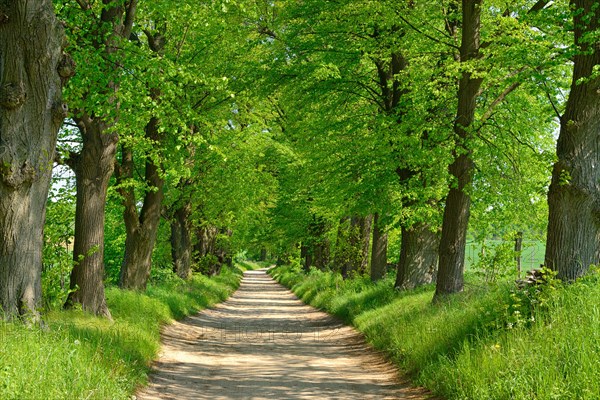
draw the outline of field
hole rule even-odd
[[[545,243],[538,241],[526,241],[524,240],[522,245],[521,260],[522,270],[525,271],[536,268],[539,268],[544,261]],[[473,241],[468,241],[466,248],[465,270],[471,270],[480,261],[482,246],[481,244]],[[486,252],[491,252],[504,242],[501,240],[489,240],[484,244],[487,247]],[[515,265],[515,273],[516,271],[516,263]]]

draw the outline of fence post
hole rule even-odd
[[[523,236],[523,232],[517,232],[515,239],[515,244],[514,248],[515,254],[515,260],[516,262],[518,279],[522,278],[521,277],[521,255]]]

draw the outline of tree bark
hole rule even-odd
[[[152,254],[156,240],[161,213],[164,180],[161,175],[161,169],[150,156],[145,155],[145,182],[148,189],[143,200],[141,211],[138,213],[134,187],[121,190],[125,204],[124,219],[126,230],[125,252],[120,274],[120,288],[144,291],[146,288],[152,265]],[[152,116],[145,128],[145,138],[154,145],[161,144],[162,140],[159,129],[161,121],[158,117]],[[157,54],[162,54],[166,43],[163,33],[144,30],[151,50]],[[133,148],[124,149],[123,166],[125,178],[133,180],[134,163],[133,158]],[[159,104],[161,95],[160,88],[149,87],[150,97]],[[122,175],[117,173],[118,178]]]
[[[387,262],[387,252],[388,238],[387,234],[380,225],[379,214],[375,214],[373,220],[373,237],[372,241],[371,264],[370,276],[372,281],[374,282],[382,279],[386,272]]]
[[[304,271],[308,272],[310,271],[310,267],[313,265],[312,262],[313,255],[309,252],[307,252],[305,257],[304,259],[304,263],[303,267]]]
[[[64,30],[55,16],[52,1],[41,0],[36,2],[14,1],[1,9],[0,22],[0,302],[2,317],[9,320],[17,316],[29,316],[34,320],[38,318],[37,308],[40,304],[43,233],[46,205],[58,131],[65,117],[66,109],[62,102],[62,81],[69,77],[60,70],[60,63],[68,57],[63,51]]]
[[[201,258],[214,253],[216,245],[216,237],[218,233],[218,229],[213,226],[203,226],[197,230],[197,238],[198,240],[195,249],[198,257]]]
[[[224,243],[224,238],[226,237],[230,239],[233,234],[233,230],[226,228],[221,228],[218,233],[221,237],[221,241],[217,240],[215,252],[218,260],[218,264],[217,268],[213,271],[213,275],[219,274],[223,265],[227,265],[231,267],[233,264],[233,258],[229,247],[229,243]]]
[[[260,252],[260,261],[266,261],[267,257],[267,249],[263,247]]]
[[[190,216],[191,214],[191,204],[188,203],[176,209],[171,219],[171,236],[170,238],[174,272],[183,279],[188,279],[191,274],[191,265],[192,249]]]
[[[74,119],[77,123],[83,139],[83,146],[80,153],[71,155],[67,162],[75,172],[76,178],[77,195],[74,242],[74,267],[71,274],[70,284],[71,292],[66,303],[67,308],[77,303],[86,311],[110,318],[110,313],[107,307],[104,292],[104,227],[105,205],[109,180],[113,173],[118,139],[118,135],[113,131],[118,116],[96,115],[94,109],[95,105],[90,105],[90,110],[76,110]],[[90,21],[91,25],[90,31],[107,33],[92,34],[93,46],[107,56],[107,63],[98,67],[111,76],[115,75],[119,67],[110,60],[118,50],[118,41],[127,40],[130,34],[137,8],[137,0],[123,2],[114,0],[104,0],[105,6],[97,19]],[[119,104],[116,97],[119,87],[118,82],[112,80],[108,82],[107,93],[112,94],[111,99],[114,109],[118,110]],[[88,12],[91,8],[86,0],[77,1],[90,19],[94,15]]]
[[[371,241],[371,230],[373,218],[372,214],[368,216],[361,218],[359,222],[360,234],[359,240],[363,241],[362,242],[362,247],[360,263],[359,270],[362,275],[367,272],[369,265],[369,253]]]
[[[117,135],[105,133],[106,126],[100,121],[96,121],[86,115],[78,119],[78,124],[82,130],[83,146],[80,154],[72,157],[69,162],[75,173],[77,194],[76,199],[74,252],[74,267],[71,273],[70,286],[71,292],[67,301],[67,305],[81,304],[85,311],[110,318],[110,314],[105,300],[103,279],[104,275],[104,217],[108,185],[113,172],[114,159],[116,151]]]
[[[438,238],[432,239],[430,229],[423,229],[422,224],[417,224],[413,227],[404,227],[402,237],[403,242],[402,247],[403,251],[398,267],[398,272],[396,284],[396,288],[408,289],[426,283],[430,283],[435,279],[429,274],[437,272],[437,253],[433,257],[429,251],[424,249],[431,243],[439,244]],[[403,96],[408,94],[409,90],[401,86],[398,80],[398,74],[407,68],[409,64],[400,51],[394,51],[388,64],[380,60],[376,62],[382,99],[383,112],[389,115],[396,115],[398,124],[402,122],[403,111],[398,111],[398,105]],[[419,174],[419,170],[399,165],[396,169],[400,184],[404,185]],[[387,264],[387,260],[381,260],[382,265],[371,265],[371,276],[373,280],[379,279]],[[377,225],[374,230],[373,246],[375,251],[376,235]],[[422,138],[426,142],[427,132],[421,132]],[[405,206],[409,207],[414,206],[410,200]],[[419,233],[423,233],[423,238],[418,237]],[[403,156],[397,152],[399,159]],[[428,185],[423,180],[422,185]]]
[[[470,131],[475,115],[477,95],[483,81],[481,77],[474,77],[470,71],[465,71],[459,81],[457,113],[454,125],[454,131],[458,139],[454,153],[454,161],[449,167],[449,171],[454,181],[451,185],[445,204],[439,252],[439,265],[435,297],[436,300],[443,296],[462,291],[464,284],[464,262],[467,230],[469,221],[471,200],[468,191],[471,185],[474,171],[474,164],[471,157],[473,152],[468,148],[468,142],[472,135]],[[465,63],[479,58],[480,36],[480,17],[482,0],[462,0],[462,26],[460,54],[460,62]]]
[[[348,230],[347,226],[349,219],[348,217],[344,217],[340,219],[340,220],[338,225],[336,239],[334,257],[334,266],[336,270],[340,272],[343,277],[345,277],[347,266],[348,252],[348,241],[349,239],[348,234]],[[302,247],[301,249],[301,255],[302,253]]]
[[[219,228],[210,225],[197,229],[197,235],[198,241],[195,247],[195,250],[197,261],[200,265],[200,272],[206,275],[214,275],[218,274],[225,259],[225,251],[218,246],[217,239],[220,232]]]
[[[348,277],[355,271],[359,273],[365,273],[368,267],[370,239],[370,232],[372,216],[363,217],[351,216],[347,235],[338,235],[338,239],[347,240],[347,243],[340,243],[343,254],[341,273],[344,278]]]
[[[124,219],[126,230],[125,252],[120,274],[120,287],[125,289],[138,290],[145,290],[149,279],[152,262],[152,253],[156,239],[161,213],[164,180],[161,176],[160,168],[148,157],[145,168],[145,181],[148,189],[143,200],[141,211],[138,212],[134,188],[130,186],[126,189],[120,190],[124,200]],[[133,179],[133,151],[129,148],[124,148],[122,164],[117,173],[118,180],[127,179]],[[159,120],[153,116],[146,127],[146,137],[154,142],[159,141]]]
[[[324,270],[329,262],[330,252],[330,244],[328,239],[323,237],[315,244],[314,253],[314,263],[315,267],[319,269]]]
[[[422,285],[431,283],[435,281],[438,263],[439,233],[432,231],[430,225],[426,223],[419,223],[407,228],[402,227],[401,238],[401,251],[396,281],[394,285],[396,289],[403,290],[409,290]]]
[[[574,15],[575,35],[575,43],[581,50],[574,58],[573,80],[565,112],[561,119],[561,127],[557,145],[558,160],[554,165],[548,198],[549,210],[549,219],[545,258],[546,266],[558,272],[558,278],[568,281],[572,281],[585,274],[592,264],[597,265],[600,261],[600,141],[598,137],[600,130],[600,77],[593,71],[600,63],[600,45],[598,41],[590,42],[585,34],[599,30],[600,10],[600,2],[596,0],[572,0],[571,5],[577,10]]]
[[[309,247],[304,244],[302,244],[300,250],[300,256],[303,268],[305,272],[309,272],[312,261],[312,258],[309,253]]]
[[[328,223],[326,219],[313,213],[311,222],[307,225],[307,236],[304,243],[306,247],[305,253],[310,257],[310,264],[319,269],[324,269],[329,262],[330,250],[330,244],[327,237]]]

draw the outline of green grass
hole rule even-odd
[[[0,399],[129,399],[137,387],[145,383],[151,361],[156,358],[159,349],[160,327],[172,321],[224,300],[238,287],[241,275],[240,268],[225,268],[220,275],[212,278],[196,275],[188,283],[174,277],[162,283],[150,285],[146,293],[139,293],[108,288],[106,294],[108,304],[115,322],[94,317],[77,310],[50,312],[44,316],[45,328],[29,328],[17,323],[0,323]],[[241,269],[254,268],[251,263]]]
[[[399,294],[392,290],[392,276],[375,285],[360,277],[344,281],[337,275],[313,270],[307,277],[298,269],[279,267],[271,273],[306,302],[340,317],[356,326],[376,348],[382,350],[418,384],[428,388],[438,395],[451,399],[600,399],[600,307],[597,300],[600,296],[600,280],[596,273],[572,285],[555,284],[530,290],[529,296],[507,283],[491,287],[469,284],[466,291],[441,304],[432,305],[433,286]],[[539,301],[532,312],[526,299]]]

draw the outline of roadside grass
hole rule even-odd
[[[270,273],[281,283],[291,288],[302,300],[341,318],[357,327],[377,349],[381,350],[417,383],[448,399],[600,399],[600,306],[597,301],[600,295],[600,279],[597,271],[573,284],[567,285],[551,280],[550,284],[518,291],[513,284],[506,282],[490,286],[479,285],[471,277],[466,291],[438,304],[431,304],[434,289],[431,285],[414,291],[398,293],[392,289],[393,276],[374,284],[359,276],[344,282],[338,274],[313,270],[307,276],[299,269],[286,266],[273,269]]]
[[[146,293],[126,291],[109,287],[106,292],[107,300],[114,322],[95,317],[78,310],[52,311],[43,316],[45,327],[30,328],[18,323],[0,322],[0,398],[6,400],[15,399],[130,399],[137,387],[146,382],[151,362],[157,357],[160,344],[160,329],[163,325],[224,300],[239,286],[242,270],[256,268],[254,263],[223,269],[220,275],[213,277],[194,275],[187,283],[173,275],[157,283],[150,284]]]

